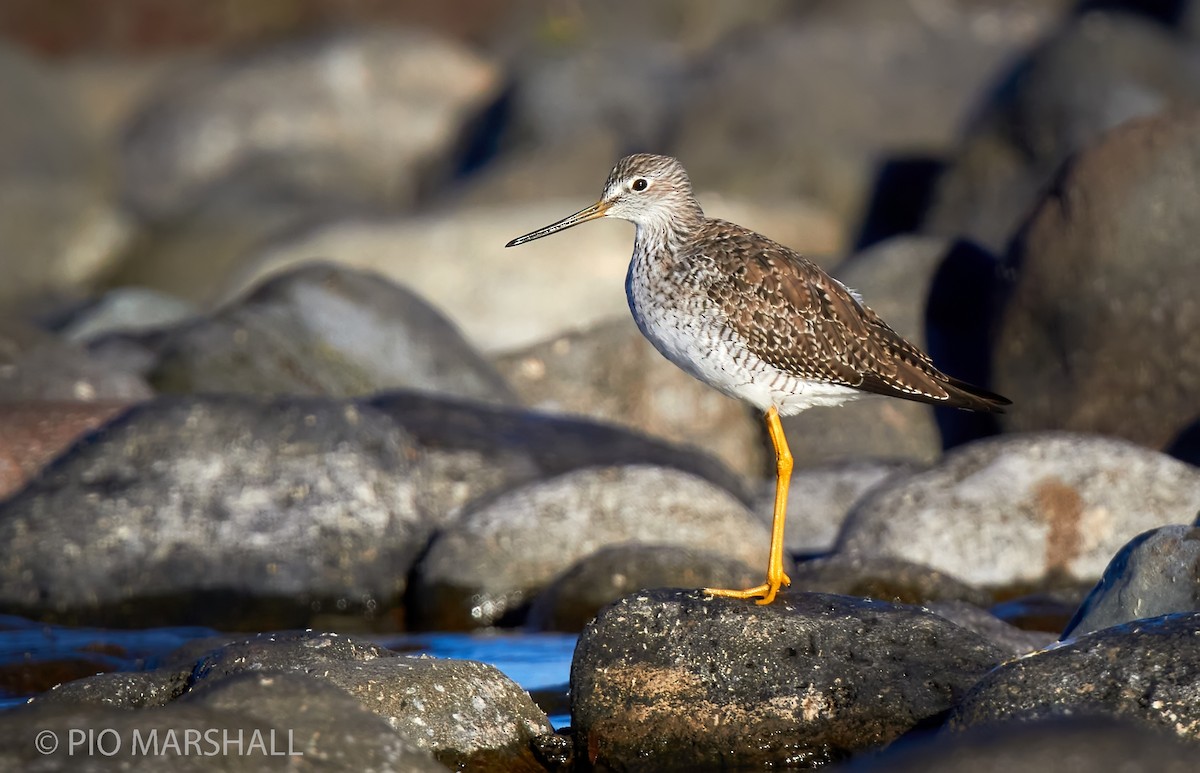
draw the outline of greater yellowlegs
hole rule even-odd
[[[611,172],[598,202],[551,225],[512,240],[506,246],[516,246],[600,217],[618,217],[635,223],[636,235],[626,282],[627,299],[639,329],[666,358],[702,382],[763,411],[776,458],[777,480],[771,543],[765,583],[745,590],[704,589],[710,595],[759,599],[758,604],[771,603],[781,586],[791,584],[783,569],[783,538],[792,459],[779,417],[817,406],[834,406],[870,393],[978,411],[999,412],[1011,401],[940,372],[925,353],[896,333],[854,292],[791,249],[736,224],[705,217],[681,163],[672,157],[638,154],[620,159]]]

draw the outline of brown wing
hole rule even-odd
[[[719,221],[710,221],[705,225],[720,230],[720,238],[702,240],[716,271],[707,292],[741,334],[751,352],[769,364],[803,379],[843,385],[871,392],[918,401],[995,412],[1010,401],[943,374],[925,353],[904,339],[842,285],[806,259],[787,248],[740,227]]]

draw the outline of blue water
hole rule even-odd
[[[453,633],[365,635],[359,637],[405,654],[426,654],[436,657],[477,660],[494,666],[534,696],[548,713],[555,728],[562,728],[570,721],[565,708],[570,664],[576,640],[576,635],[551,633]],[[96,663],[97,669],[130,671],[156,667],[159,660],[190,640],[220,635],[216,630],[199,627],[182,627],[136,630],[78,628],[44,625],[19,617],[0,615],[0,667],[14,668],[24,663],[33,664],[67,660],[83,660]],[[28,696],[6,694],[0,691],[0,710],[23,704]]]

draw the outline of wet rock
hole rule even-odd
[[[199,706],[179,705],[133,711],[92,705],[37,703],[0,713],[0,769],[30,771],[126,771],[150,773],[163,770],[165,758],[170,760],[170,770],[182,773],[200,773],[213,770],[214,758],[221,760],[221,769],[235,773],[293,769],[297,758],[290,754],[304,751],[294,744],[289,750],[288,726],[277,726],[243,714]],[[193,742],[201,744],[200,753],[183,753],[190,729]],[[364,760],[378,753],[374,750],[358,751]],[[203,740],[207,737],[217,744],[215,748]],[[237,749],[239,733],[242,740],[240,754]],[[227,748],[224,743],[226,736],[232,740]]]
[[[1200,740],[1200,638],[1196,634],[1200,614],[1192,613],[1154,618],[1100,630],[1046,650],[1007,663],[986,675],[955,708],[949,727],[960,730],[1010,720],[1032,721],[1067,715],[1096,715],[1126,720],[1163,729],[1190,740]]]
[[[167,334],[160,348],[160,358],[149,379],[166,393],[225,392],[252,394],[288,394],[345,397],[368,394],[390,388],[417,388],[490,402],[508,402],[512,396],[504,381],[439,312],[409,291],[373,275],[318,262],[268,280],[249,295],[200,322],[185,325]]]
[[[942,440],[932,406],[905,400],[869,398],[831,409],[809,410],[783,420],[798,467],[866,457],[904,459],[926,464],[935,461],[942,452]],[[850,258],[832,273],[841,281],[860,293],[866,303],[903,336],[923,349],[927,347],[925,332],[925,308],[935,273],[950,245],[945,239],[907,236],[890,239]],[[938,363],[952,372],[949,363]]]
[[[162,398],[137,406],[75,448],[15,496],[0,505],[0,540],[9,547],[0,563],[0,608],[41,619],[143,626],[174,622],[231,628],[277,622],[280,627],[301,626],[323,607],[372,617],[390,607],[404,590],[407,572],[433,530],[422,509],[415,450],[405,434],[369,407],[321,400],[261,400],[228,396],[184,399]]]
[[[1066,158],[1125,121],[1175,107],[1200,104],[1200,60],[1187,43],[1164,26],[1133,14],[1095,10],[1073,18],[995,81],[999,84],[968,129],[955,161],[940,181],[925,229],[947,235],[968,237],[1000,253]],[[1113,176],[1125,175],[1124,169],[1112,169]],[[1101,236],[1096,245],[1113,244]]]
[[[1124,546],[1113,558],[1100,581],[1086,599],[1064,631],[1062,638],[1066,639],[1111,626],[1139,619],[1200,610],[1200,526],[1170,525],[1157,528],[1137,536]]]
[[[549,412],[585,416],[613,423],[678,443],[696,446],[716,456],[736,472],[755,479],[766,471],[770,449],[761,420],[752,409],[691,377],[659,354],[638,330],[629,313],[617,319],[498,357],[495,364],[526,405]]]
[[[888,556],[834,553],[800,562],[791,576],[793,590],[848,595],[898,603],[923,604],[939,601],[965,601],[986,606],[990,600],[988,594],[936,569]]]
[[[57,75],[6,42],[0,46],[0,101],[8,118],[0,128],[0,271],[5,279],[0,285],[0,307],[31,302],[36,296],[77,291],[111,268],[134,230],[116,206],[114,186],[102,148],[87,133],[76,103]]]
[[[102,425],[128,406],[127,402],[115,401],[81,402],[31,401],[20,402],[10,401],[0,402],[0,499],[16,492],[44,466],[84,435]]]
[[[286,672],[292,671],[320,675],[334,665],[347,662],[362,663],[393,656],[392,652],[381,646],[362,640],[333,633],[304,631],[262,633],[240,641],[234,641],[202,655],[190,670],[190,685],[218,682],[245,671]]]
[[[126,132],[121,148],[126,199],[140,212],[160,221],[183,213],[224,177],[252,170],[256,184],[287,191],[386,205],[413,203],[420,185],[446,176],[448,159],[468,120],[493,101],[500,85],[495,68],[464,49],[426,32],[363,28],[290,41],[188,67],[162,83]]]
[[[154,393],[143,380],[132,373],[112,368],[103,362],[94,360],[78,346],[66,342],[54,335],[15,320],[0,320],[0,401],[107,401],[132,402],[150,397]]]
[[[287,739],[296,751],[302,753],[305,766],[324,766],[347,770],[392,770],[419,773],[447,770],[422,743],[393,727],[387,720],[338,687],[321,678],[294,673],[259,673],[240,674],[193,690],[178,702],[178,706],[198,706],[218,712],[244,716],[288,731]]]
[[[917,471],[920,467],[910,462],[877,459],[859,458],[794,469],[789,489],[788,516],[785,543],[787,550],[798,555],[823,553],[831,549],[835,543],[843,521],[853,505],[875,486]],[[753,509],[769,524],[773,517],[776,482],[772,479],[760,483]]]
[[[1060,773],[1090,773],[1103,770],[1133,773],[1186,773],[1195,767],[1195,748],[1165,733],[1134,724],[1097,717],[1063,717],[1034,723],[1016,722],[981,728],[955,735],[944,734],[913,743],[899,744],[876,756],[866,757],[835,769],[838,773],[958,773],[969,770],[975,773],[1005,773],[1009,771],[1056,771]]]
[[[716,552],[668,545],[634,544],[607,546],[581,559],[565,571],[533,600],[525,626],[534,630],[579,631],[605,606],[638,590],[667,587],[694,588],[746,588],[762,584],[765,566],[753,566]],[[794,577],[790,559],[785,557],[785,570]]]
[[[222,283],[221,298],[231,298],[273,273],[322,256],[359,269],[373,271],[411,288],[449,315],[471,341],[489,354],[525,347],[609,320],[630,316],[623,285],[632,250],[632,231],[626,223],[597,222],[556,239],[539,240],[507,251],[503,246],[514,237],[559,219],[595,201],[617,154],[582,172],[585,196],[514,204],[502,196],[489,199],[485,204],[402,219],[344,217],[293,230],[240,257],[237,268]],[[707,212],[760,230],[789,245],[818,256],[835,252],[839,245],[824,214],[794,199],[768,203],[701,195]]]
[[[583,557],[603,547],[627,542],[664,543],[714,552],[765,568],[770,531],[734,495],[700,478],[670,469],[643,464],[583,469],[527,484],[470,508],[436,535],[418,568],[412,600],[419,626],[452,631],[509,620],[556,576]]]
[[[1190,519],[1200,506],[1200,471],[1166,456],[1119,440],[1066,433],[1039,433],[977,441],[950,452],[938,466],[876,489],[855,507],[843,527],[837,550],[841,552],[891,556],[928,565],[978,587],[1031,587],[1040,583],[1090,581],[1099,577],[1112,554],[1131,537],[1155,525]]]
[[[529,744],[535,736],[552,732],[547,719],[522,689],[491,666],[472,661],[398,656],[376,645],[333,634],[266,634],[241,644],[227,646],[196,665],[191,696],[210,684],[218,688],[245,671],[302,673],[316,676],[343,689],[418,746],[429,750],[444,763],[456,767],[461,765],[508,764],[507,770],[540,770],[533,761]]]
[[[924,605],[927,610],[944,618],[962,627],[980,634],[1012,656],[1020,656],[1046,647],[1055,641],[1055,634],[1043,631],[1030,631],[1021,629],[1006,622],[974,603],[948,599],[930,602]]]
[[[135,333],[169,327],[199,315],[199,309],[193,304],[158,291],[137,287],[120,287],[110,290],[72,315],[58,332],[66,340],[79,343],[86,343],[112,333]]]
[[[645,463],[669,467],[700,476],[746,499],[741,480],[712,457],[609,425],[534,412],[461,401],[418,392],[396,391],[374,396],[368,404],[385,414],[410,435],[421,452],[418,459],[430,516],[439,525],[455,519],[468,503],[484,500],[525,483],[585,467]]]
[[[1200,356],[1191,333],[1200,325],[1200,301],[1191,290],[1200,283],[1200,267],[1188,257],[1200,234],[1193,214],[1200,206],[1200,111],[1164,114],[1124,125],[1081,153],[1040,203],[1007,259],[1016,273],[1015,285],[1002,317],[994,355],[995,386],[1020,407],[1001,419],[1008,430],[1060,429],[1104,433],[1161,449],[1196,418],[1195,396],[1200,390]]]
[[[887,742],[942,713],[1004,655],[982,637],[917,608],[831,595],[784,592],[772,605],[760,606],[740,600],[703,598],[696,592],[661,590],[630,596],[605,610],[582,634],[572,667],[572,720],[577,747],[594,766],[608,769],[691,770],[717,767],[817,766]]]
[[[30,701],[38,705],[45,703],[100,706],[126,710],[139,709],[166,705],[184,693],[187,688],[190,669],[180,668],[161,668],[145,671],[98,673],[58,684],[52,688],[33,697]]]
[[[998,66],[1029,43],[1057,17],[1056,4],[1010,3],[903,3],[844,2],[804,8],[723,39],[705,59],[679,122],[680,136],[674,149],[696,179],[714,181],[724,190],[737,193],[805,195],[832,207],[846,224],[854,224],[862,214],[879,165],[888,158],[934,155],[951,146],[960,122]],[[782,77],[787,82],[785,99],[778,90],[760,87]]]

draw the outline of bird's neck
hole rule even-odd
[[[683,211],[676,210],[669,215],[637,222],[634,250],[635,257],[656,262],[671,262],[681,249],[691,238],[704,221],[703,213],[697,203],[693,207]]]

